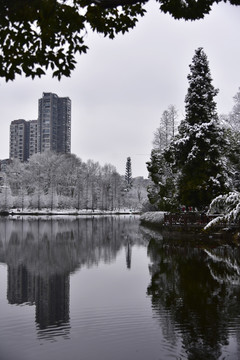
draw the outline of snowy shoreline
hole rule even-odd
[[[159,211],[149,212],[144,213],[140,216],[140,220],[142,224],[150,225],[155,226],[161,227],[162,226],[164,222],[164,218],[165,212]]]
[[[140,215],[140,212],[138,211],[131,210],[127,209],[111,211],[103,210],[81,210],[71,209],[59,210],[41,209],[43,210],[31,209],[32,210],[26,209],[22,210],[18,209],[12,209],[8,211],[4,211],[0,212],[0,216],[30,216],[28,215],[35,216],[42,216],[40,215],[55,216],[61,215],[68,216],[78,216],[85,215],[83,216],[89,215],[93,216],[94,215]]]
[[[160,230],[161,234],[166,238],[171,237],[180,238],[180,239],[194,236],[196,240],[199,239],[223,241],[229,243],[235,243],[240,241],[240,226],[232,224],[214,224],[211,228],[210,223],[214,222],[214,220],[210,221],[209,226],[205,224],[192,223],[187,225],[182,223],[176,224],[170,224],[164,222],[164,215],[168,213],[162,212],[158,212],[148,212],[144,213],[140,216],[140,220],[141,224],[145,226],[156,230]]]

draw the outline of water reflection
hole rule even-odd
[[[136,358],[136,352],[139,359],[163,359],[167,358],[190,359],[239,359],[240,319],[240,248],[228,246],[209,246],[193,238],[188,240],[166,239],[159,233],[140,228],[138,217],[95,217],[34,219],[0,219],[0,262],[6,263],[8,268],[7,291],[7,299],[9,304],[35,307],[35,319],[38,338],[42,340],[68,339],[68,349],[63,340],[65,349],[76,359],[76,351],[81,351],[81,358],[92,359],[111,359]],[[102,267],[104,271],[99,274],[100,267],[90,272],[85,269],[104,263],[114,263],[120,252],[125,258],[121,264],[128,271],[122,272],[122,267]],[[79,293],[72,303],[70,312],[70,277],[74,273],[75,284],[79,284]],[[144,245],[142,257],[133,259],[132,252],[136,251],[135,244]],[[62,348],[55,348],[58,352],[55,358],[63,359]],[[142,273],[146,274],[144,285],[134,286],[142,282]],[[34,346],[30,357],[40,349]],[[38,358],[44,358],[44,353],[38,353]],[[26,322],[26,335],[30,324]],[[53,345],[47,341],[39,341],[41,343]],[[3,331],[8,320],[6,315]],[[12,334],[17,330],[12,326]],[[144,267],[146,272],[138,271]],[[146,248],[149,258],[145,256]],[[88,279],[91,286],[87,287]]]
[[[212,248],[196,247],[191,243],[169,240],[157,240],[152,237],[148,246],[148,253],[152,262],[150,267],[151,281],[146,292],[151,297],[153,313],[158,320],[163,331],[164,336],[169,343],[175,345],[178,334],[182,335],[183,349],[187,352],[187,359],[219,359],[222,355],[222,349],[228,345],[230,336],[235,336],[235,341],[239,344],[240,332],[239,320],[240,316],[239,302],[240,298],[239,278],[240,272],[240,249],[223,246]],[[238,354],[231,353],[231,359],[238,359]]]
[[[51,338],[59,335],[67,337],[70,330],[69,297],[69,288],[70,274],[83,266],[91,267],[102,261],[109,263],[115,259],[120,250],[124,245],[126,252],[126,268],[131,269],[131,248],[134,243],[144,244],[144,238],[139,234],[138,221],[133,217],[80,217],[82,218],[52,219],[4,219],[0,219],[0,261],[8,264],[8,275],[7,298],[9,303],[18,305],[22,304],[35,305],[36,309],[35,315],[39,338]]]

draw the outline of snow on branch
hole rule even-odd
[[[236,191],[233,191],[228,194],[222,195],[220,195],[213,200],[210,205],[208,213],[216,213],[220,214],[219,216],[215,218],[206,225],[205,229],[212,227],[218,223],[223,221],[229,224],[235,224],[239,221],[240,217],[240,193]]]

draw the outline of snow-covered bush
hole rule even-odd
[[[164,216],[165,212],[159,211],[155,211],[157,212],[147,212],[141,215],[140,219],[142,223],[143,222],[148,223],[152,225],[161,225],[164,221]]]
[[[209,222],[205,228],[206,229],[216,224],[221,221],[221,222],[225,222],[228,224],[233,224],[239,222],[240,216],[240,193],[236,191],[234,191],[227,194],[218,196],[211,202],[208,213],[211,214],[220,214],[216,218]]]

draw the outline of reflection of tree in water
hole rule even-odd
[[[48,277],[52,274],[69,273],[82,266],[91,266],[96,265],[101,261],[109,263],[115,259],[122,247],[131,244],[141,244],[146,243],[143,236],[139,233],[138,224],[135,217],[102,217],[97,217],[76,218],[68,219],[52,219],[44,220],[35,218],[30,220],[1,220],[0,227],[0,260],[14,266],[22,264],[32,273]]]
[[[126,265],[128,269],[131,269],[132,253],[132,245],[130,241],[128,239],[126,246],[125,244],[126,260]]]
[[[205,249],[205,252],[208,256],[208,267],[210,271],[212,277],[218,282],[222,284],[225,283],[230,283],[234,285],[240,285],[240,268],[239,249],[237,248],[222,247],[218,248],[213,250],[215,251]]]
[[[158,316],[161,322],[165,336],[169,342],[175,342],[180,331],[183,343],[183,348],[188,355],[188,359],[218,359],[221,354],[221,347],[228,344],[229,329],[240,315],[239,303],[240,297],[240,286],[235,282],[240,262],[239,249],[219,248],[207,252],[199,248],[195,248],[189,244],[183,245],[164,241],[158,242],[153,239],[149,243],[148,252],[152,262],[150,269],[152,279],[147,291],[151,297],[153,310]]]
[[[66,336],[69,329],[69,274],[82,266],[90,267],[97,264],[101,261],[109,263],[114,260],[120,250],[134,244],[145,244],[143,237],[139,234],[138,223],[134,217],[85,217],[87,218],[47,219],[38,219],[34,218],[30,220],[17,219],[0,219],[0,261],[8,263],[8,285],[7,296],[10,304],[21,304],[26,303],[36,305],[36,319],[40,337],[45,335],[40,331],[54,325],[62,329],[62,335]],[[126,254],[127,267],[131,263],[130,250]]]

